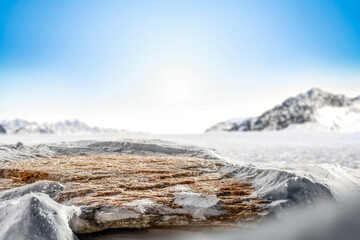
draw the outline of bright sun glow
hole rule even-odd
[[[158,100],[163,101],[169,104],[184,104],[189,102],[195,97],[198,90],[201,78],[195,71],[190,68],[186,66],[180,65],[176,65],[167,68],[158,73],[153,81],[150,86],[150,90],[153,96]]]

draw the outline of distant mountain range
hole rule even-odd
[[[0,121],[0,133],[11,134],[64,134],[87,133],[110,133],[121,132],[114,129],[108,129],[96,127],[90,127],[86,124],[77,120],[68,120],[62,121],[55,123],[38,123],[33,121],[29,121],[20,119],[15,119],[10,121],[8,120],[4,120]]]
[[[347,132],[360,131],[360,96],[355,98],[349,98],[343,95],[334,94],[318,89],[314,88],[302,94],[286,99],[285,101],[257,117],[249,118],[242,120],[220,122],[206,130],[207,132],[212,131],[268,131],[280,130],[288,128],[303,128],[316,130],[342,131]]]

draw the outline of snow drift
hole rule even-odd
[[[22,187],[1,192],[0,199],[0,239],[13,240],[74,240],[78,238],[73,233],[69,224],[73,217],[80,213],[80,209],[73,206],[65,206],[57,203],[48,196],[54,196],[58,190],[62,190],[63,186],[56,182],[46,181],[42,181]]]
[[[285,207],[306,205],[320,201],[327,200],[334,200],[341,201],[354,194],[360,194],[360,179],[358,171],[337,165],[326,164],[308,165],[286,165],[276,164],[258,165],[248,165],[244,166],[228,165],[223,168],[224,172],[235,176],[240,179],[250,180],[258,190],[257,193],[259,197],[273,201],[270,207]]]

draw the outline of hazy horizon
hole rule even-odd
[[[334,93],[344,94],[351,97],[360,96],[360,4],[355,1],[186,1],[72,1],[50,2],[39,0],[30,2],[20,1],[0,1],[0,119],[20,118],[40,122],[51,122],[69,119],[78,119],[92,126],[106,127],[156,133],[197,133],[218,122],[232,118],[255,116],[290,97],[315,87]]]

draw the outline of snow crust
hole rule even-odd
[[[0,146],[0,161],[12,161],[29,157],[44,156],[98,154],[110,152],[145,154],[164,154],[201,157],[221,159],[229,163],[221,169],[224,173],[231,174],[235,177],[251,181],[257,189],[256,194],[260,197],[273,201],[270,207],[275,211],[287,209],[291,206],[312,205],[325,199],[344,203],[348,197],[360,192],[360,175],[357,169],[360,161],[360,134],[322,133],[304,133],[293,130],[284,132],[240,133],[213,133],[197,135],[152,135],[134,136],[138,139],[130,139],[114,140],[120,136],[114,135],[113,141],[88,141],[53,143],[44,143],[30,146],[22,144],[4,144]],[[201,196],[190,192],[186,186],[181,185],[173,187],[179,191],[176,195],[176,202],[184,207],[181,213],[190,213],[197,218],[205,218],[217,213],[217,199],[212,196]],[[124,209],[105,209],[96,216],[99,221],[108,221],[130,216],[135,218],[143,212],[161,211],[165,214],[176,214],[173,209],[145,199],[135,201]],[[7,193],[9,197],[1,195],[5,202],[21,198],[27,195],[18,195],[14,193]],[[61,189],[61,186],[49,185],[51,189]],[[38,191],[25,189],[19,192]],[[149,139],[154,137],[164,139],[160,140]],[[39,190],[45,188],[39,186]]]
[[[188,145],[182,145],[158,140],[134,139],[127,139],[120,141],[101,141],[103,142],[93,141],[67,142],[48,144],[41,144],[29,146],[25,145],[20,142],[16,144],[4,145],[0,145],[0,163],[4,161],[9,161],[27,158],[42,157],[51,157],[67,155],[85,155],[111,153],[126,153],[130,154],[134,153],[139,154],[163,154],[185,156],[209,158],[216,158],[220,157],[216,152],[206,148],[196,147]]]
[[[39,181],[34,183],[16,188],[11,189],[6,191],[0,192],[0,201],[15,199],[23,196],[30,193],[43,193],[53,198],[57,195],[58,192],[62,191],[65,187],[61,184],[59,182],[51,181]]]
[[[46,181],[42,181],[19,188],[2,192],[0,198],[0,239],[13,240],[74,240],[78,238],[73,233],[69,224],[73,217],[80,214],[80,209],[73,206],[65,206],[57,203],[46,194],[53,194],[54,192],[62,189],[62,187],[59,183]]]
[[[251,165],[243,166],[229,165],[223,168],[223,172],[230,173],[240,179],[250,180],[258,190],[256,194],[262,198],[274,201],[271,206],[275,212],[279,210],[274,207],[304,206],[324,200],[333,200],[342,201],[356,193],[360,194],[360,178],[358,171],[342,167],[329,164],[321,164],[313,166],[306,165],[290,166],[270,164],[266,165]]]

